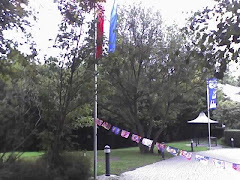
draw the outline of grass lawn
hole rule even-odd
[[[177,148],[181,150],[191,151],[191,148],[190,141],[181,141],[177,142],[167,143],[167,145]],[[195,146],[195,142],[193,145],[193,148],[194,152],[203,151],[209,150],[208,149],[208,147],[204,146]]]
[[[25,153],[18,152],[13,153],[17,156],[21,155],[20,158],[21,159],[27,160],[31,160],[33,161],[37,159],[45,153],[43,152],[23,152]],[[3,160],[4,159],[6,159],[10,154],[10,152],[7,152],[4,156]],[[0,157],[2,154],[3,153],[0,153]]]
[[[141,154],[138,147],[129,147],[131,148],[113,149],[111,150],[110,157],[111,162],[110,167],[110,173],[118,175],[124,172],[140,167],[157,162],[162,160],[161,154],[160,156],[157,152],[156,146],[154,149],[154,154]],[[103,151],[104,150],[99,150],[98,153],[98,173],[96,174],[100,175],[105,174],[105,155]],[[168,146],[170,146],[181,149],[182,150],[191,151],[191,147],[189,146],[190,142],[188,141],[181,141],[177,142],[167,143]],[[42,155],[45,153],[43,152],[26,152],[22,154],[21,159],[26,160],[34,161]],[[87,157],[89,157],[91,161],[92,168],[91,169],[92,175],[93,173],[93,161],[94,155],[93,151],[87,151],[86,153]],[[195,147],[194,145],[194,152],[208,150],[208,148],[206,147],[199,147],[201,146]],[[172,155],[165,151],[165,159],[167,159],[173,157]],[[79,151],[76,152],[72,152],[70,153],[82,154],[85,152]]]
[[[154,154],[141,154],[138,147],[130,147],[132,148],[112,149],[111,152],[110,156],[111,158],[110,173],[118,175],[126,171],[130,170],[160,161],[162,160],[161,156],[157,152],[156,147],[153,149],[155,149]],[[105,155],[103,151],[104,150],[99,150],[98,153],[98,175],[106,174],[105,173]],[[190,142],[188,141],[180,141],[178,142],[167,143],[168,146],[172,146],[173,147],[178,148],[181,150],[191,151],[191,147],[186,144],[190,144]],[[194,145],[194,152],[201,151],[205,151],[209,149],[206,147],[195,147]],[[91,160],[93,162],[93,157],[94,155],[92,151],[88,151],[87,155]],[[165,159],[167,159],[173,157],[172,155],[165,151]]]
[[[153,154],[141,154],[138,147],[130,147],[132,148],[112,149],[111,152],[110,157],[111,161],[110,168],[110,173],[118,175],[126,171],[135,169],[135,168],[143,166],[154,163],[158,161],[162,160],[161,155],[157,155],[159,154],[157,152]],[[99,150],[98,153],[98,175],[106,174],[105,173],[105,155],[103,151],[104,150]],[[93,153],[94,152],[90,151],[86,153],[92,161],[93,163]],[[166,153],[165,159],[172,157],[170,154]],[[92,171],[93,173],[93,168]]]

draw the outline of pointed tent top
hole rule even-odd
[[[196,119],[189,121],[187,122],[190,123],[208,123],[208,118],[205,114],[204,112],[201,112]],[[209,122],[212,123],[218,123],[218,121],[213,120],[209,119]]]

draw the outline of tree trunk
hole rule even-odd
[[[153,141],[152,145],[150,149],[150,153],[153,153],[154,147],[160,135],[163,131],[165,129],[161,128],[160,128],[155,135]]]

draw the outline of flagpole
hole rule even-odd
[[[210,124],[210,112],[209,108],[210,110],[209,103],[209,83],[207,79],[207,101],[208,115],[208,135],[209,149],[211,149],[211,141],[210,134],[211,136],[210,129],[211,131]]]
[[[97,122],[98,102],[97,103],[98,97],[97,85],[98,81],[98,68],[96,60],[96,22],[94,24],[94,58],[95,62],[94,67],[94,90],[95,94],[94,103],[94,180],[96,180],[97,174],[97,125],[96,120]],[[96,21],[96,11],[96,10],[94,6],[94,21]]]

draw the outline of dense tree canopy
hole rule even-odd
[[[212,8],[207,7],[202,11],[196,12],[193,17],[190,25],[185,29],[190,33],[194,32],[195,41],[192,41],[192,45],[198,47],[198,51],[201,56],[206,59],[206,60],[210,66],[217,66],[216,70],[216,74],[218,78],[222,78],[224,73],[227,68],[227,64],[232,60],[238,63],[239,59],[240,45],[239,47],[240,39],[240,19],[239,21],[240,14],[239,10],[240,6],[240,0],[216,0],[216,5]]]
[[[101,92],[104,98],[99,100],[100,108],[105,110],[100,112],[105,115],[110,113],[111,118],[115,118],[127,128],[143,137],[151,138],[157,141],[161,133],[169,126],[175,123],[182,110],[182,104],[189,102],[192,93],[201,94],[201,88],[204,88],[205,79],[208,72],[203,72],[203,64],[200,58],[190,56],[185,46],[186,41],[176,27],[169,27],[166,31],[162,26],[159,12],[150,15],[151,10],[142,9],[139,5],[121,9],[119,14],[120,18],[119,21],[117,50],[115,54],[111,54],[103,60],[102,71],[100,74],[103,74],[102,78],[105,82],[104,86],[105,90]]]

